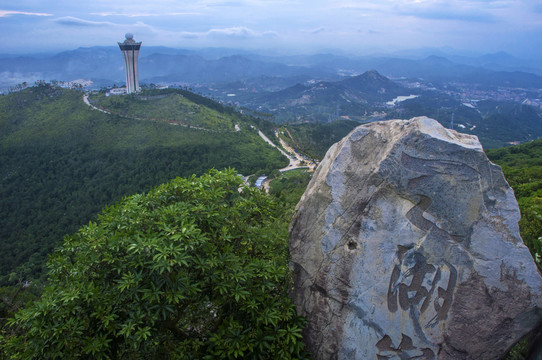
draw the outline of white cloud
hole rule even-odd
[[[221,27],[216,27],[199,31],[193,31],[179,30],[157,26],[149,23],[138,21],[134,23],[121,23],[105,21],[92,21],[69,16],[53,19],[53,23],[63,27],[71,27],[70,34],[81,43],[85,40],[85,46],[89,46],[88,42],[92,39],[101,39],[100,41],[106,43],[114,43],[116,37],[120,37],[124,32],[129,32],[133,33],[138,41],[142,41],[148,45],[183,46],[233,46],[237,43],[258,42],[262,39],[270,39],[277,38],[278,34],[273,31],[258,31],[245,26]],[[52,28],[47,31],[52,32],[58,31]]]
[[[90,2],[67,0],[17,0],[17,11],[0,10],[0,38],[4,51],[21,48],[67,49],[80,46],[107,45],[123,38],[123,33],[130,32],[147,45],[184,46],[198,47],[220,46],[280,49],[284,46],[299,52],[302,47],[318,49],[336,47],[361,51],[373,47],[388,49],[401,47],[447,46],[485,51],[506,50],[520,39],[531,48],[539,48],[537,34],[542,33],[542,0],[303,0],[94,0]]]
[[[4,10],[0,10],[0,17],[6,17],[14,15],[19,15],[38,16],[53,16],[53,14],[46,13],[30,12],[20,11]]]
[[[232,28],[212,29],[206,32],[207,35],[214,36],[218,36],[239,37],[250,37],[255,36],[255,32],[252,30],[246,27],[230,27]]]
[[[490,0],[484,2],[485,7],[475,0],[451,0],[446,1],[440,0],[418,0],[413,2],[407,2],[397,5],[394,10],[397,14],[432,20],[451,20],[469,22],[474,22],[489,23],[496,22],[496,17],[490,11],[490,4],[495,2]]]
[[[78,18],[70,16],[65,16],[67,17],[62,17],[54,19],[53,21],[59,24],[67,26],[90,27],[108,26],[112,26],[116,25],[116,24],[109,22],[103,22],[91,21]]]
[[[132,13],[110,12],[100,12],[96,13],[90,13],[90,15],[95,15],[105,17],[109,16],[132,17],[158,17],[181,16],[187,16],[202,15],[202,13],[196,12],[174,12],[156,13],[150,12],[146,13],[142,12]]]
[[[263,32],[258,32],[243,26],[238,27],[222,28],[215,29],[211,29],[207,31],[199,34],[205,36],[214,36],[236,38],[249,38],[269,36],[277,36],[276,32],[269,31]]]

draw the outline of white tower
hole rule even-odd
[[[126,39],[123,43],[119,42],[118,44],[124,56],[126,75],[126,90],[127,94],[136,92],[140,90],[139,84],[138,67],[138,59],[139,51],[141,46],[141,42],[135,42],[133,38],[133,34],[129,33],[125,35]]]

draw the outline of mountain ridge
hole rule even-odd
[[[186,111],[186,122],[197,116],[209,117],[207,127],[219,120],[228,125],[228,131],[224,131],[222,125],[211,131],[198,130],[195,126],[176,126],[166,122],[134,119],[93,110],[82,101],[83,93],[75,90],[63,89],[47,84],[41,84],[0,98],[0,206],[0,286],[21,279],[36,279],[42,275],[42,266],[48,254],[65,234],[74,232],[77,228],[90,220],[101,209],[127,195],[142,192],[176,177],[203,173],[211,168],[221,169],[231,167],[244,174],[269,172],[288,165],[287,159],[276,150],[265,143],[251,126],[256,126],[263,130],[269,130],[265,122],[238,113],[213,101],[185,91],[168,89],[176,97],[183,93],[182,104],[170,103],[178,111]],[[158,101],[165,99],[160,97],[153,100],[131,100],[143,102]],[[160,102],[159,109],[164,113],[166,103]],[[238,124],[242,131],[233,131],[233,124]],[[152,90],[150,94],[160,94],[160,90]]]
[[[325,54],[290,56],[269,56],[231,49],[207,49],[193,50],[143,46],[140,55],[141,83],[149,82],[220,83],[261,76],[290,77],[306,74],[313,78],[332,79],[341,73],[362,73],[373,68],[388,76],[422,78],[432,81],[449,81],[454,80],[492,86],[496,86],[503,81],[508,86],[529,87],[542,88],[542,68],[535,68],[535,62],[524,61],[508,55],[499,53],[477,58],[455,57],[440,53],[419,59],[384,56],[347,57],[343,55]],[[17,56],[0,54],[0,66],[3,70],[0,77],[0,89],[15,85],[20,80],[32,81],[36,79],[69,81],[82,78],[94,80],[97,87],[124,81],[123,61],[119,50],[115,46],[107,47],[94,47],[80,48],[51,55],[29,55]],[[447,74],[443,74],[442,65],[448,69]],[[498,81],[491,79],[496,73]],[[533,73],[525,72],[532,69]]]

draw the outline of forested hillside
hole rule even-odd
[[[235,131],[235,125],[241,123],[240,114],[230,107],[226,107],[210,99],[182,89],[144,89],[137,94],[126,96],[106,96],[105,92],[91,94],[90,101],[94,104],[107,111],[126,117],[132,118],[166,122],[183,126],[194,127],[211,131]],[[243,123],[249,119],[245,118]]]
[[[538,266],[542,271],[542,140],[537,140],[520,145],[503,148],[486,150],[488,157],[494,162],[500,165],[508,182],[514,190],[521,211],[520,232],[523,240],[531,252]],[[512,349],[506,360],[519,360],[526,359],[529,339],[526,338]]]
[[[339,141],[360,124],[355,121],[345,120],[341,120],[330,123],[320,124],[294,124],[282,127],[288,130],[288,134],[293,137],[285,137],[285,141],[293,145],[295,148],[314,159],[322,159],[329,148],[335,143]]]
[[[150,121],[139,114],[129,117],[107,114],[92,109],[83,102],[81,91],[62,89],[42,83],[38,85],[0,98],[0,286],[39,278],[45,258],[66,234],[71,233],[94,217],[105,205],[112,204],[125,196],[146,191],[175,177],[203,173],[209,169],[232,167],[242,174],[250,174],[260,170],[269,171],[287,165],[287,160],[263,141],[251,127],[256,120],[243,116],[208,99],[186,92],[183,101],[188,109],[200,109],[192,127],[175,125],[164,121]],[[222,118],[227,126],[214,126],[210,119]],[[194,127],[206,121],[209,132]],[[164,117],[168,117],[167,106],[160,106]],[[233,131],[234,124],[238,124],[242,131]]]
[[[48,283],[41,297],[11,318],[4,329],[0,316],[0,358],[35,359],[69,358],[112,359],[307,359],[300,333],[305,323],[297,314],[287,294],[292,287],[288,261],[288,216],[272,197],[257,189],[244,186],[242,179],[232,169],[220,172],[212,170],[200,177],[178,178],[151,190],[148,194],[133,195],[104,210],[97,219],[65,239],[50,259]],[[302,189],[294,192],[282,191],[283,197],[298,202]],[[290,208],[289,201],[280,201]]]
[[[531,251],[540,269],[542,270],[542,140],[537,140],[525,144],[504,148],[489,150],[487,152],[488,157],[494,162],[501,165],[506,178],[510,185],[514,190],[521,211],[522,217],[519,224],[522,238]]]

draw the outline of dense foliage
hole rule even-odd
[[[526,144],[487,151],[488,157],[497,164],[501,165],[506,178],[510,185],[514,190],[521,211],[522,217],[519,224],[521,235],[526,245],[527,245],[541,270],[542,270],[542,140],[537,140]]]
[[[82,92],[54,87],[44,83],[0,98],[0,286],[38,278],[43,275],[41,270],[47,256],[66,233],[71,233],[87,222],[106,205],[114,203],[126,195],[142,192],[176,177],[203,173],[211,168],[234,167],[244,175],[261,171],[270,172],[287,164],[287,160],[263,141],[251,127],[250,119],[201,96],[182,91],[184,101],[201,101],[186,106],[199,107],[200,115],[209,113],[240,125],[243,131],[206,131],[147,120],[138,120],[107,114],[91,109],[82,102]],[[155,100],[146,100],[147,105]]]
[[[312,176],[312,173],[308,173],[305,169],[297,169],[284,172],[270,183],[269,194],[276,198],[278,203],[282,207],[281,214],[287,223],[291,220],[294,210],[301,197],[305,191],[308,184]]]
[[[297,149],[315,159],[322,159],[329,148],[335,143],[339,141],[357,126],[361,125],[360,122],[345,120],[324,124],[296,124],[285,127],[293,137],[294,141],[288,137],[283,140],[292,144]]]
[[[516,195],[522,216],[519,225],[522,238],[534,257],[538,266],[542,271],[542,140],[537,140],[525,144],[486,151],[489,158],[494,162],[501,165],[506,178]],[[525,338],[512,349],[505,360],[522,360],[528,358],[529,349],[540,340],[540,334],[537,341],[536,336],[530,335]]]
[[[256,189],[244,187],[241,178],[232,170],[222,172],[212,171],[198,178],[176,179],[152,190],[146,195],[134,195],[105,210],[97,219],[67,238],[49,260],[49,283],[40,300],[16,314],[0,343],[5,355],[15,359],[83,358],[174,359],[286,359],[303,357],[301,337],[302,319],[297,316],[287,294],[290,285],[287,261],[287,230],[285,224],[277,219],[276,207],[271,197]]]

